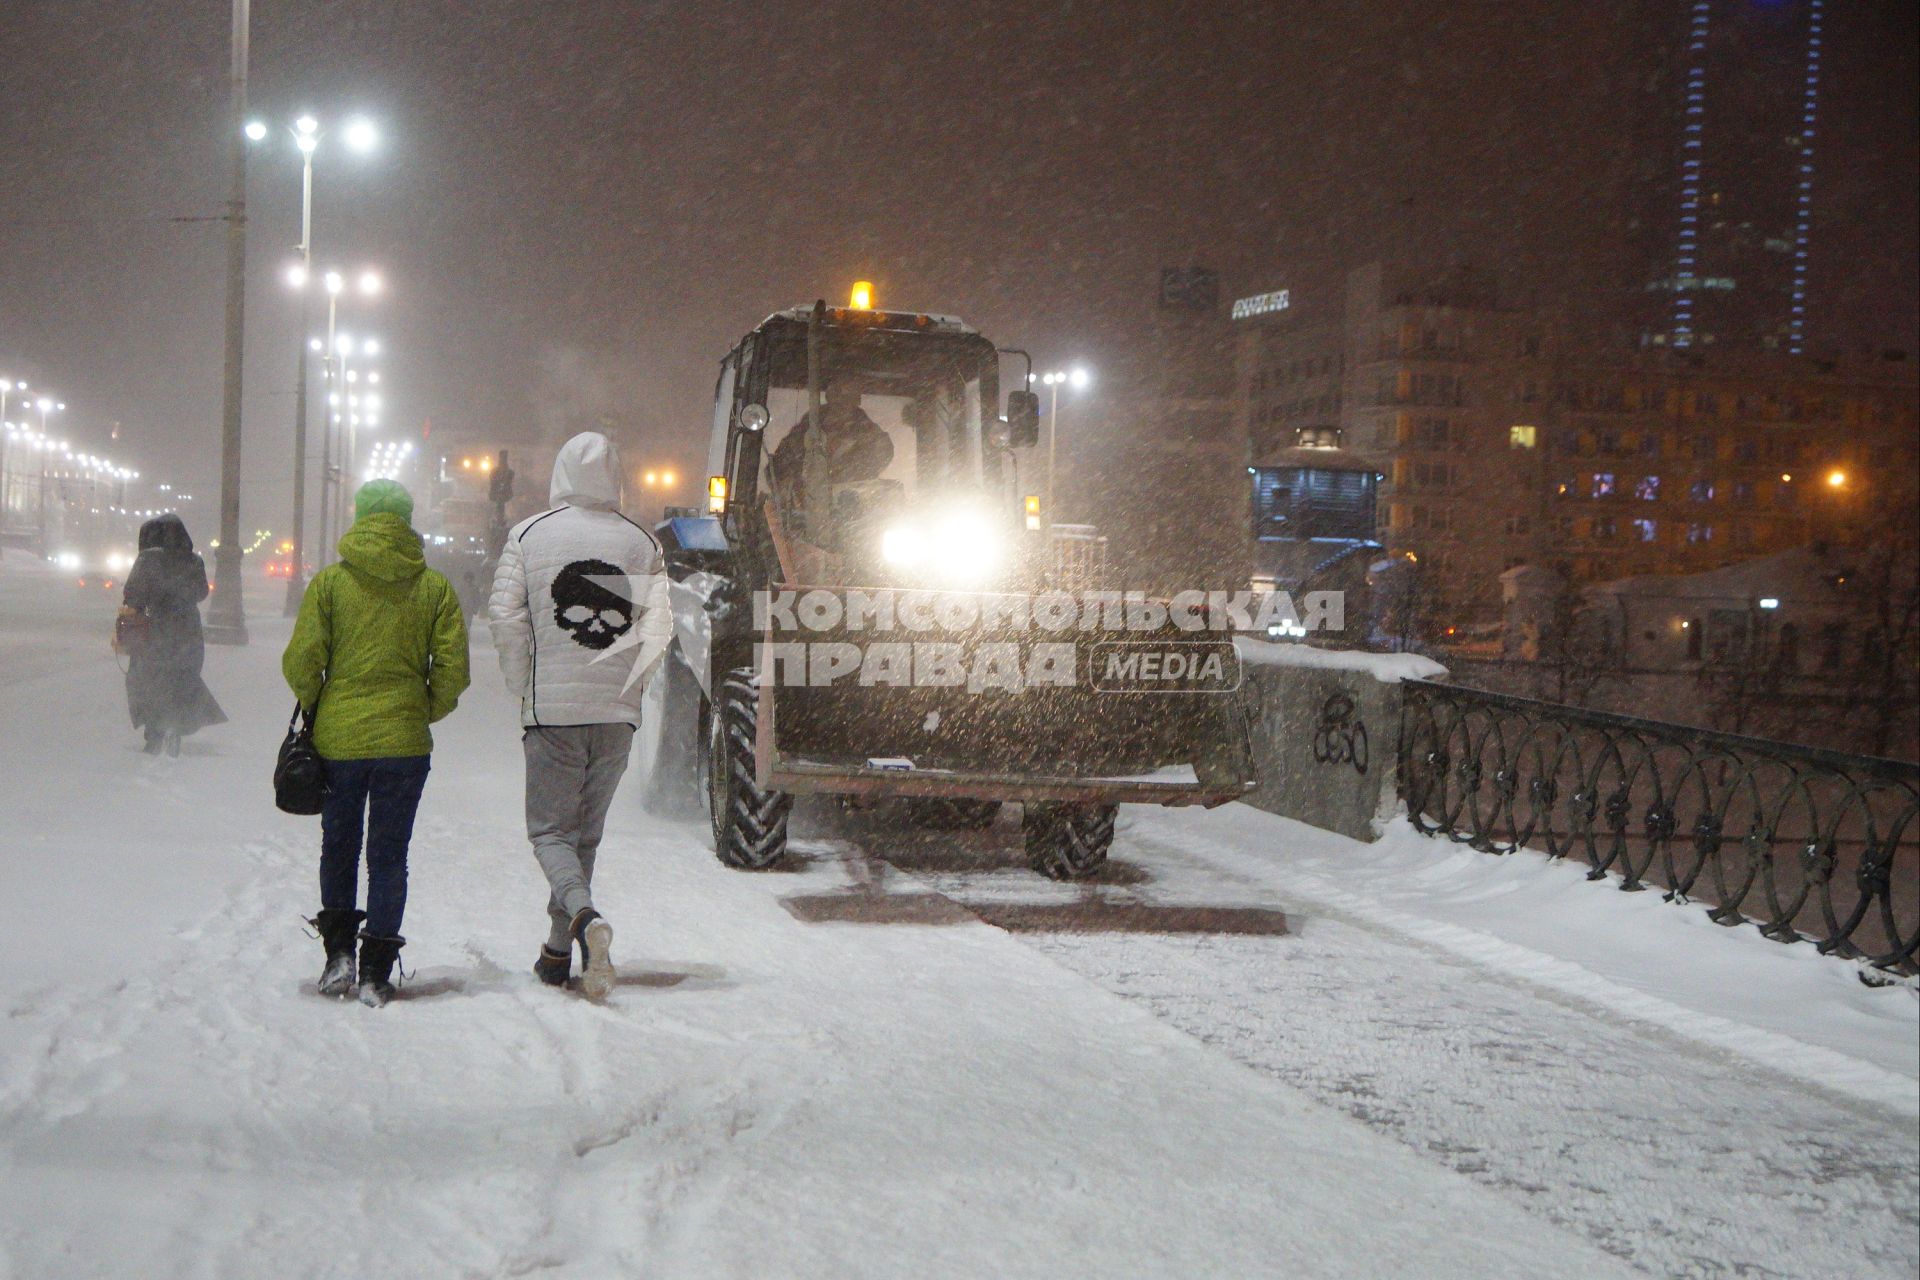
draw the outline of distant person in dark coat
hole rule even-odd
[[[210,594],[205,568],[180,517],[169,513],[146,522],[139,531],[139,553],[124,588],[123,604],[146,615],[146,637],[130,649],[126,686],[131,722],[144,730],[146,752],[178,755],[181,737],[228,719],[202,680],[203,640],[198,604]]]

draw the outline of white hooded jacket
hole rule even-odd
[[[659,542],[618,511],[621,472],[616,451],[605,435],[587,431],[566,442],[555,459],[550,496],[554,508],[519,523],[508,535],[494,579],[489,610],[491,632],[508,689],[521,699],[523,726],[554,726],[612,723],[640,724],[642,694],[672,635],[668,582]]]

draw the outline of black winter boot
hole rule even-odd
[[[323,909],[309,922],[319,933],[326,952],[326,963],[318,984],[320,994],[341,997],[349,994],[356,980],[356,935],[366,913],[356,910]]]
[[[382,1008],[395,993],[395,986],[390,979],[400,950],[405,944],[405,937],[378,937],[362,933],[359,959],[360,979],[358,994],[361,1002],[369,1007]]]
[[[569,979],[571,967],[571,948],[557,953],[546,944],[542,944],[539,957],[535,962],[534,971],[539,980],[549,986],[562,987]]]

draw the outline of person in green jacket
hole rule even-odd
[[[320,872],[322,908],[312,921],[328,952],[319,990],[328,995],[346,995],[356,984],[356,931],[358,992],[363,1003],[379,1008],[394,994],[390,976],[399,951],[407,888],[407,856],[415,815],[429,769],[432,737],[428,726],[451,713],[469,682],[468,638],[462,606],[447,579],[425,566],[421,536],[411,527],[412,499],[403,486],[385,478],[368,482],[355,493],[355,522],[338,543],[340,562],[320,570],[307,587],[282,665],[284,676],[313,724],[314,744],[326,773]],[[363,830],[367,865],[367,910],[356,909]]]

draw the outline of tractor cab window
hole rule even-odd
[[[974,337],[830,329],[823,336],[820,364],[821,408],[819,425],[825,445],[825,508],[837,514],[876,514],[879,508],[902,510],[948,493],[978,490],[983,480],[984,428],[997,391],[998,361],[990,346]],[[773,494],[784,516],[802,510],[803,459],[809,442],[807,356],[804,335],[777,344],[771,352],[766,404],[769,418],[762,449],[761,492]]]

